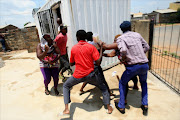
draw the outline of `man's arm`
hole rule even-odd
[[[141,40],[144,51],[145,54],[150,48],[148,44],[141,35]]]
[[[117,43],[114,43],[110,44],[103,44],[103,48],[106,50],[117,49],[118,48],[118,44]]]
[[[46,45],[44,53],[41,49],[41,47],[39,43],[36,49],[37,58],[40,60],[44,59],[45,55],[46,57],[47,52],[49,49],[48,45],[47,47]]]
[[[74,66],[75,64],[74,56],[73,51],[73,47],[71,50],[70,62],[70,66]]]
[[[54,44],[56,54],[58,54],[58,56],[52,61],[50,62],[55,63],[58,59],[59,61],[60,55],[60,51],[56,44],[54,42],[53,46]]]
[[[116,56],[116,51],[114,50],[110,53],[103,53],[103,56],[106,57],[112,57]]]
[[[75,61],[74,63],[70,63],[70,66],[74,66],[75,65]]]
[[[102,43],[101,42],[100,49],[100,55],[99,59],[95,61],[97,66],[101,66],[100,65],[102,61],[102,57],[103,51]]]

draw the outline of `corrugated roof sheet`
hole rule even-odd
[[[156,10],[153,12],[164,13],[168,13],[177,12],[177,10],[167,9],[164,9],[160,10]]]

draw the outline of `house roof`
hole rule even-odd
[[[19,28],[13,25],[9,24],[7,25],[0,26],[0,29],[2,29],[8,26],[13,26],[17,28]]]
[[[2,25],[4,26],[0,26],[0,29],[7,27],[9,25]]]
[[[169,9],[164,9],[160,10],[156,10],[152,12],[164,13],[168,13],[177,12],[177,10]]]
[[[28,24],[24,26],[24,28],[31,27],[36,27],[36,24],[34,23],[28,23]]]

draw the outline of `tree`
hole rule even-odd
[[[177,13],[177,19],[176,17],[178,23],[179,21],[180,23],[180,8],[178,8]]]
[[[180,20],[180,8],[179,8],[176,13],[172,13],[170,16],[169,20],[171,23],[178,22],[179,24]]]
[[[28,24],[32,22],[28,22],[23,25],[26,26]]]

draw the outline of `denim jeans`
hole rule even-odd
[[[106,86],[103,82],[103,80],[101,76],[100,78],[101,74],[97,69],[96,67],[95,70],[88,75],[82,78],[75,78],[72,76],[69,78],[67,80],[63,85],[63,91],[64,99],[64,103],[67,104],[71,102],[70,97],[70,89],[75,85],[82,82],[86,82],[90,84],[94,85],[100,89],[102,93],[103,99],[104,106],[105,105],[110,104],[110,96],[108,90]]]
[[[126,86],[132,77],[136,76],[137,75],[138,75],[140,80],[142,91],[142,105],[148,105],[148,99],[147,84],[147,73],[149,68],[148,63],[143,64],[131,65],[126,66],[126,69],[123,74],[120,81],[119,80],[119,85],[120,99],[118,105],[118,107],[123,108],[125,108],[125,100]]]

